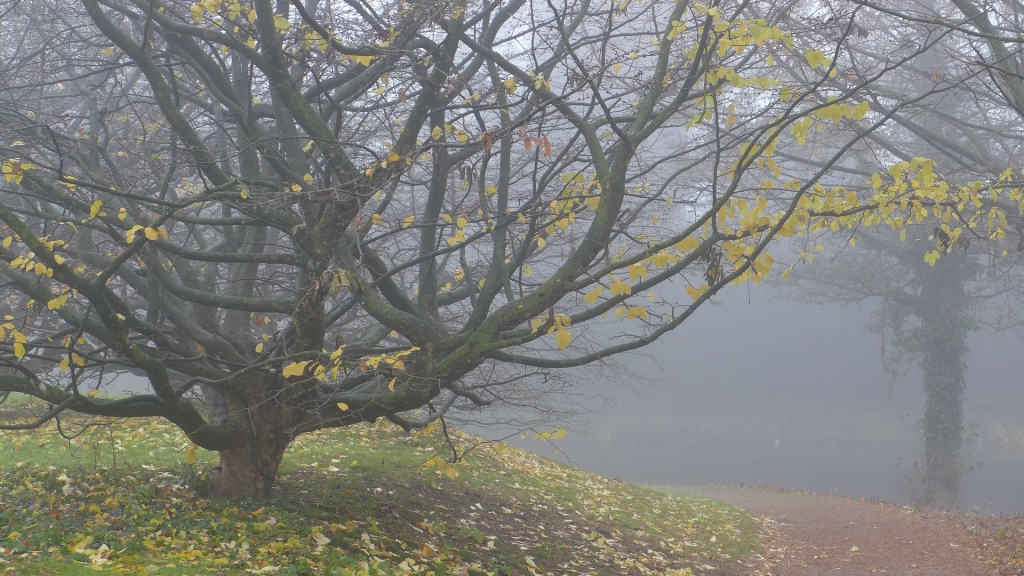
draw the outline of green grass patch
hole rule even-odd
[[[453,466],[435,458],[444,444],[437,431],[410,436],[389,425],[363,425],[302,436],[289,448],[273,496],[262,501],[224,501],[202,497],[203,485],[217,454],[199,450],[196,464],[186,464],[187,441],[174,426],[155,420],[75,420],[64,431],[80,432],[85,424],[97,424],[69,442],[52,428],[28,432],[0,432],[0,572],[21,575],[118,573],[172,575],[197,573],[387,575],[414,573],[469,576],[560,573],[623,574],[687,574],[736,562],[759,547],[756,525],[743,512],[724,504],[691,496],[669,494],[604,478],[499,444],[456,433],[455,446],[465,457]]]

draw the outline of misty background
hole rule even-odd
[[[924,449],[919,425],[925,396],[915,360],[894,381],[883,367],[881,336],[866,329],[878,304],[820,306],[793,301],[778,288],[746,285],[729,287],[676,330],[640,353],[616,357],[616,369],[580,372],[575,375],[579,415],[570,421],[568,437],[550,443],[514,435],[509,441],[522,448],[625,481],[656,484],[731,484],[778,486],[907,504],[911,502],[910,483]],[[966,443],[961,507],[987,513],[1023,513],[1024,507],[1024,392],[1019,379],[1024,370],[1019,338],[1012,332],[995,333],[984,329],[971,333],[965,404]],[[470,429],[491,438],[501,434],[495,430]]]
[[[674,331],[641,351],[615,356],[609,363],[569,371],[572,388],[561,408],[575,413],[570,419],[560,412],[553,425],[568,428],[567,437],[547,442],[508,426],[463,424],[466,431],[491,439],[501,439],[526,450],[624,481],[649,484],[773,486],[911,505],[914,500],[911,480],[919,475],[924,443],[919,426],[925,397],[916,359],[902,365],[894,376],[883,365],[882,338],[868,328],[880,302],[821,305],[797,301],[784,287],[749,284],[728,287]],[[1003,514],[1024,513],[1024,388],[1019,380],[1024,368],[1020,338],[1013,332],[982,329],[970,333],[966,393],[964,470],[960,507],[977,512]],[[123,373],[103,388],[112,393],[139,393],[149,388],[142,379]],[[609,319],[591,328],[606,337],[620,335],[628,325]]]

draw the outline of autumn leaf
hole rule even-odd
[[[555,340],[561,350],[567,348],[572,341],[573,337],[570,331],[563,328],[556,331],[555,336]]]
[[[311,361],[307,361],[297,362],[293,362],[284,367],[281,374],[285,377],[296,377],[301,376],[304,374],[306,367]]]
[[[604,289],[602,286],[597,286],[597,287],[588,292],[584,297],[584,301],[588,304],[593,305],[597,302]]]
[[[621,279],[617,278],[618,279],[613,280],[609,287],[612,296],[630,295],[632,290],[630,285]]]
[[[824,53],[820,50],[810,50],[805,53],[805,57],[808,63],[811,68],[816,68],[820,66],[825,62],[825,58]]]
[[[693,236],[689,236],[677,242],[675,246],[676,250],[683,252],[690,252],[697,249],[700,245],[700,240]]]

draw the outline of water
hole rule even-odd
[[[713,484],[782,486],[815,492],[909,504],[912,499],[910,485],[921,450],[915,417],[896,413],[790,412],[773,414],[733,412],[693,414],[619,413],[603,420],[600,432],[571,434],[559,443],[560,454],[527,439],[518,444],[598,473],[637,483],[700,485]],[[990,412],[984,415],[968,414],[971,426],[968,461],[973,470],[966,469],[960,507],[987,513],[1024,513],[1024,443],[1010,435],[1010,429],[1024,435],[1018,415],[1008,414],[1002,419]]]

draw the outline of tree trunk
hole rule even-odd
[[[965,390],[966,355],[968,348],[965,342],[966,334],[947,325],[941,330],[936,326],[926,327],[930,333],[926,340],[922,363],[926,398],[922,423],[925,442],[925,481],[924,504],[952,509],[958,503],[962,473],[960,462],[963,439],[963,411],[962,406]]]
[[[918,336],[921,353],[921,367],[926,398],[922,423],[925,445],[924,480],[922,504],[952,509],[958,504],[963,472],[961,465],[963,442],[963,403],[965,395],[966,358],[969,351],[967,336],[972,327],[961,311],[965,300],[961,280],[955,276],[960,259],[950,254],[936,265],[935,275],[921,294],[926,303],[921,316],[922,322]]]
[[[220,462],[210,478],[211,496],[231,498],[267,498],[276,480],[276,475],[286,449],[293,437],[287,425],[287,412],[271,398],[251,399],[239,410],[239,398],[228,398],[229,416],[241,430],[245,430],[246,437],[241,446],[219,451]]]
[[[261,439],[254,437],[252,442],[243,447],[219,451],[220,461],[211,478],[211,496],[236,499],[241,498],[265,498],[269,495],[276,479],[276,474],[283,454],[283,450],[275,454],[259,449]]]

